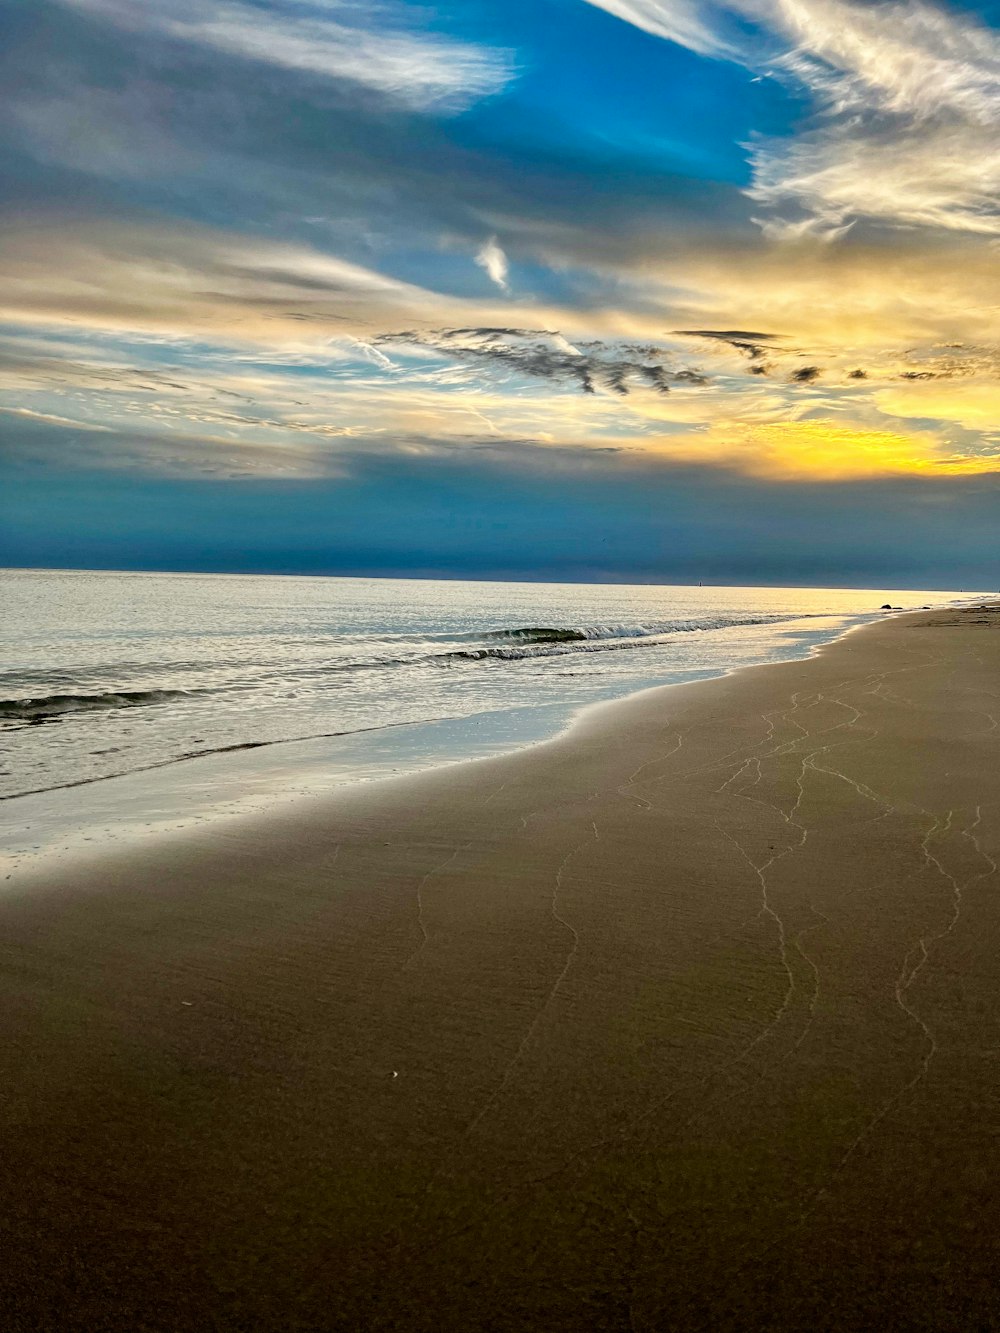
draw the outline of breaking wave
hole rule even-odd
[[[0,720],[32,722],[75,713],[95,712],[161,703],[188,698],[203,691],[151,689],[135,691],[112,691],[93,694],[66,693],[0,701]]]
[[[530,643],[557,643],[583,640],[588,637],[586,630],[571,628],[535,627],[529,626],[491,631],[482,636],[487,639],[498,639],[513,640]]]
[[[794,619],[805,619],[811,617],[799,615],[773,614],[756,617],[712,617],[664,620],[637,624],[605,624],[565,627],[546,627],[530,626],[490,631],[478,637],[489,639],[509,639],[535,643],[654,637],[674,633],[711,630],[741,626],[750,626],[784,622]]]
[[[641,625],[527,626],[493,630],[468,636],[465,647],[449,647],[443,644],[441,650],[404,656],[371,657],[304,669],[303,674],[312,676],[424,665],[428,667],[454,667],[464,663],[517,661],[583,652],[617,651],[661,645],[674,635],[699,631],[704,632],[739,626],[773,624],[803,617],[773,615],[765,617],[666,621]],[[148,688],[136,690],[110,690],[92,693],[66,692],[0,700],[0,723],[28,725],[80,714],[130,709],[208,696],[219,692],[213,688],[187,689]],[[452,636],[449,643],[461,642],[464,636]],[[293,668],[289,676],[299,675]]]
[[[435,655],[441,663],[453,660],[520,660],[525,658],[558,655],[569,652],[618,650],[659,644],[674,634],[783,623],[808,616],[770,615],[761,617],[723,618],[657,622],[637,625],[599,625],[580,627],[524,627],[492,631],[482,635],[482,639],[508,641],[502,646],[473,647]]]

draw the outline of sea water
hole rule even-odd
[[[800,657],[852,626],[882,615],[884,603],[903,610],[963,600],[962,592],[839,589],[640,586],[28,570],[0,572],[0,794],[12,819],[37,829],[39,804],[27,794],[74,793],[59,815],[63,825],[92,822],[98,809],[110,819],[155,800],[162,819],[236,805],[247,796],[315,793],[335,784],[500,752],[557,734],[580,708],[652,686],[717,676],[735,668]]]

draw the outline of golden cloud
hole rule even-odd
[[[764,422],[732,421],[715,425],[702,432],[658,443],[656,451],[674,460],[731,467],[752,476],[777,480],[836,482],[897,475],[951,476],[1000,472],[1000,452],[992,456],[960,456],[946,450],[937,436],[926,432],[899,432],[843,423],[825,419],[798,421]]]

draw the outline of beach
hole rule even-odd
[[[961,1329],[999,1327],[997,1153],[1000,1136],[1000,764],[1000,606],[901,615],[847,634],[809,657],[651,691],[588,710],[558,739],[503,756],[343,790],[297,807],[40,866],[10,882],[1,901],[3,1250],[0,1302],[8,1329],[363,1330]]]

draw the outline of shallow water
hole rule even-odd
[[[959,593],[540,584],[15,570],[0,575],[6,615],[0,638],[0,796],[47,790],[166,765],[184,758],[301,739],[351,737],[356,767],[368,770],[363,736],[376,764],[413,751],[412,728],[448,722],[449,749],[462,751],[454,723],[465,719],[470,753],[489,751],[483,730],[496,736],[495,749],[554,732],[577,708],[649,685],[716,675],[732,667],[796,656],[887,602],[907,608],[959,598]]]

